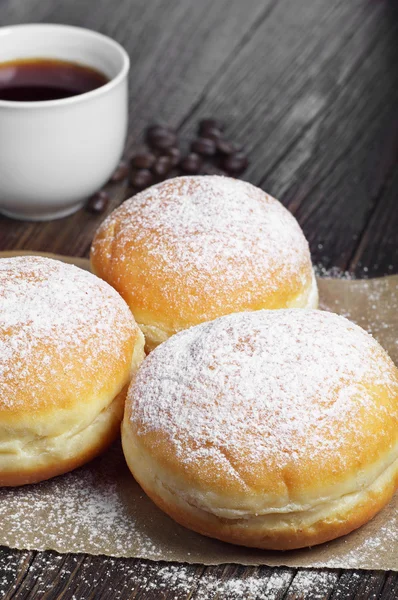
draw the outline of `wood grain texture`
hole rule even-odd
[[[141,144],[143,128],[151,121],[165,122],[179,129],[185,143],[195,130],[199,117],[218,116],[227,122],[227,135],[244,143],[249,150],[252,164],[244,177],[278,197],[296,214],[310,242],[315,263],[349,269],[359,275],[380,275],[398,271],[398,124],[396,112],[398,97],[398,6],[395,0],[188,0],[41,0],[0,0],[0,25],[33,21],[61,22],[93,28],[114,37],[126,47],[132,59],[130,83],[130,125],[127,154]],[[176,565],[129,559],[10,550],[3,547],[0,551],[0,597],[5,599],[122,600],[234,600],[240,598],[251,600],[346,600],[379,598],[389,600],[398,598],[398,573],[295,569],[248,568],[232,565],[212,567]],[[0,249],[29,249],[87,256],[94,231],[104,217],[82,211],[64,220],[33,225],[0,218]],[[112,200],[108,212],[130,194],[126,184],[109,185]]]
[[[58,22],[88,27],[112,36],[125,46],[131,58],[130,89],[130,123],[127,152],[136,147],[145,125],[154,120],[176,126],[192,108],[201,92],[223,66],[226,60],[237,51],[248,32],[266,14],[270,2],[227,0],[188,2],[173,0],[166,2],[159,0],[120,0],[111,4],[106,0],[59,0],[55,3],[51,0],[2,0],[0,17],[2,25],[32,21]],[[103,218],[88,213],[83,210],[67,219],[43,224],[16,223],[4,218],[0,220],[0,249],[25,248],[87,256],[94,232]],[[108,213],[128,195],[126,185],[112,185],[109,190],[112,196]]]
[[[370,273],[375,276],[380,276],[396,272],[398,261],[398,212],[397,208],[398,196],[398,171],[396,167],[391,176],[384,185],[378,202],[370,214],[365,228],[359,238],[350,266],[351,270],[359,276],[366,276]],[[398,135],[396,136],[395,160],[398,161]]]
[[[386,181],[396,167],[396,155],[393,149],[398,137],[390,128],[395,119],[398,100],[398,47],[396,43],[398,22],[394,11],[385,2],[326,3],[322,1],[302,4],[302,10],[296,11],[297,3],[293,0],[281,0],[266,21],[262,24],[212,88],[186,125],[186,132],[191,131],[197,119],[207,114],[225,115],[232,124],[228,131],[231,136],[239,136],[250,148],[252,162],[246,177],[280,199],[296,214],[310,243],[314,261],[327,267],[336,266],[347,269],[357,244],[358,232],[362,230]]]

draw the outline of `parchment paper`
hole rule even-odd
[[[176,524],[153,505],[136,483],[125,466],[120,446],[116,444],[111,450],[88,465],[76,471],[41,484],[12,489],[0,488],[0,544],[21,549],[52,549],[61,552],[80,552],[192,563],[217,564],[230,562],[251,565],[351,568],[398,570],[398,496],[368,524],[344,538],[310,549],[284,553],[252,550],[215,541],[189,531]],[[398,275],[379,279],[363,280],[319,279],[321,306],[347,316],[371,332],[398,363]],[[88,260],[66,258],[83,268],[89,269]],[[0,256],[18,254],[14,251]]]

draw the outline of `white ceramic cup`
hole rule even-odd
[[[121,157],[126,139],[128,114],[127,91],[127,79],[129,68],[129,57],[123,48],[112,39],[90,30],[62,25],[38,24],[28,24],[0,28],[0,63],[25,58],[50,58],[71,61],[99,70],[109,79],[108,83],[92,91],[64,99],[39,102],[20,102],[0,100],[0,212],[13,218],[31,220],[50,220],[66,216],[78,210],[89,196],[99,189],[109,178]]]

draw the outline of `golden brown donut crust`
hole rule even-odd
[[[262,527],[260,523],[253,523],[250,529],[226,519],[222,519],[184,503],[178,504],[175,497],[166,498],[164,494],[156,493],[153,487],[146,485],[146,479],[136,475],[136,461],[128,455],[130,450],[125,434],[123,446],[127,463],[131,471],[142,488],[155,504],[179,524],[200,534],[226,542],[244,546],[269,550],[293,550],[317,545],[332,540],[350,533],[368,522],[390,502],[398,486],[398,464],[393,475],[378,488],[371,490],[358,500],[354,507],[348,510],[336,508],[332,516],[324,520],[320,520],[308,527],[293,522],[289,527],[274,525],[273,528]]]
[[[151,349],[177,331],[222,315],[240,311],[292,307],[317,307],[317,294],[308,245],[296,220],[278,201],[249,183],[219,176],[197,176],[171,179],[138,194],[114,211],[100,227],[94,238],[91,251],[92,271],[112,285],[125,299],[146,337],[147,345]]]
[[[46,258],[30,256],[0,260],[0,485],[18,485],[32,482],[64,472],[89,460],[103,449],[114,439],[122,416],[126,387],[144,356],[143,336],[123,299],[107,284],[89,273],[70,265]]]
[[[90,461],[107,449],[118,436],[120,431],[120,424],[123,416],[125,400],[128,385],[122,391],[104,411],[102,423],[95,423],[79,433],[74,443],[75,449],[73,456],[62,456],[62,438],[59,445],[59,458],[55,463],[51,455],[42,467],[33,466],[25,468],[20,466],[17,470],[10,465],[10,470],[4,470],[0,472],[0,486],[6,486],[11,487],[40,482],[65,473],[75,469]]]
[[[230,315],[177,334],[150,354],[129,390],[122,430],[122,441],[127,462],[134,476],[151,498],[178,522],[206,535],[243,545],[274,549],[292,549],[316,544],[345,534],[366,522],[389,501],[398,484],[398,372],[388,355],[371,336],[342,317],[321,311],[283,310]]]

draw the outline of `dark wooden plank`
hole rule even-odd
[[[34,552],[22,551],[22,552],[4,547],[0,547],[0,597],[3,599],[7,599],[9,590],[14,590],[19,586],[25,576],[25,575],[34,556]]]
[[[386,573],[378,571],[376,572],[368,572],[362,577],[356,594],[358,598],[365,598],[368,600],[374,600],[380,597],[381,593],[386,581]]]
[[[207,114],[224,114],[232,122],[228,131],[233,137],[238,135],[250,146],[252,163],[246,177],[281,199],[296,214],[310,242],[314,260],[328,267],[334,266],[347,267],[358,238],[393,167],[391,124],[395,120],[398,97],[398,72],[397,21],[387,3],[367,2],[331,3],[322,2],[300,3],[300,11],[294,11],[295,0],[284,0],[278,5],[212,88],[184,128],[187,133],[192,130],[197,119]]]
[[[397,165],[391,178],[386,184],[379,202],[370,217],[366,228],[360,237],[350,264],[350,270],[358,276],[382,276],[398,272],[398,208],[397,204],[398,196],[398,167]],[[398,166],[398,135],[395,159]]]
[[[246,177],[278,196],[295,212],[309,237],[315,261],[346,267],[348,263],[373,265],[382,253],[381,264],[397,264],[394,243],[395,144],[396,134],[391,125],[397,101],[397,47],[395,41],[397,22],[392,3],[357,0],[350,2],[319,0],[298,0],[193,2],[150,0],[120,1],[97,0],[94,9],[92,0],[28,0],[1,0],[0,5],[0,24],[38,20],[84,25],[114,36],[127,47],[132,57],[130,136],[127,147],[133,148],[147,122],[155,118],[180,126],[184,135],[189,135],[200,117],[215,113],[229,121],[228,133],[249,146],[253,161]],[[201,600],[245,598],[269,599],[296,598],[397,598],[398,574],[257,568],[251,569],[231,565],[216,567],[166,565],[134,560],[4,550],[0,551],[0,592],[7,598],[93,598],[194,599]],[[0,247],[37,249],[81,255],[87,254],[93,232],[102,218],[83,212],[58,222],[36,225],[0,220]],[[111,187],[112,208],[127,194],[124,185]]]
[[[360,584],[363,579],[367,575],[362,571],[357,571],[347,570],[342,572],[338,581],[334,587],[333,591],[331,595],[330,600],[350,600],[357,597],[357,592]]]
[[[157,118],[176,127],[198,99],[204,89],[233,53],[236,53],[250,31],[256,28],[267,15],[269,8],[276,0],[249,0],[245,3],[234,0],[187,2],[172,0],[166,3],[159,0],[119,0],[110,6],[108,0],[96,0],[94,11],[92,0],[59,0],[56,4],[50,0],[31,0],[27,3],[16,3],[12,0],[3,0],[0,17],[2,25],[24,22],[41,21],[63,23],[91,28],[111,36],[124,45],[131,58],[130,87],[130,140],[134,139],[142,130],[149,119]]]
[[[398,574],[360,571],[348,571],[344,572],[328,570],[291,569],[247,568],[234,565],[211,567],[181,565],[105,557],[88,557],[69,555],[62,556],[52,552],[36,554],[23,577],[8,594],[1,597],[5,599],[27,600],[31,598],[74,600],[98,599],[105,600],[139,599],[146,600],[237,600],[243,598],[247,600],[337,600],[369,599],[395,600],[398,587]]]
[[[385,583],[382,592],[380,596],[380,600],[398,599],[398,573],[387,573]]]
[[[359,2],[330,9],[321,2],[315,3],[314,9],[301,11],[298,24],[291,0],[274,9],[262,25],[250,35],[232,63],[222,76],[217,78],[183,129],[185,133],[191,129],[199,116],[214,112],[232,116],[239,111],[230,128],[231,135],[239,131],[242,139],[253,146],[252,153],[255,158],[247,177],[281,198],[297,215],[310,241],[315,262],[346,268],[360,232],[391,166],[383,151],[385,138],[396,103],[398,70],[394,68],[397,52],[395,41],[396,21],[390,20],[384,4]],[[18,238],[18,246],[59,251],[63,247],[76,254],[87,254],[89,242],[100,218],[89,215],[76,215],[62,222],[62,231],[57,223],[40,226],[22,226],[23,234],[5,222],[0,230],[0,243],[7,248]],[[262,93],[263,103],[256,94],[248,103],[248,94],[253,92],[253,80]],[[256,65],[248,70],[248,53],[255,57]],[[126,194],[123,188],[115,197],[114,206]],[[264,57],[269,58],[261,70],[259,61],[264,62]]]
[[[272,0],[264,2],[253,0],[243,3],[238,0],[219,0],[215,3],[210,0],[189,3],[175,0],[166,3],[159,0],[124,0],[110,5],[108,0],[102,0],[94,4],[89,0],[61,0],[55,3],[51,0],[30,0],[28,4],[6,0],[0,7],[0,20],[2,25],[33,21],[61,22],[88,27],[113,36],[125,46],[131,57],[130,92],[130,126],[127,147],[132,149],[148,121],[158,120],[177,125],[191,109],[204,88],[216,75],[230,55],[237,51],[246,38],[247,32],[258,26],[267,15]],[[81,211],[67,219],[43,224],[16,223],[4,218],[0,218],[0,249],[23,248],[87,256],[91,239],[102,218]],[[112,186],[112,200],[109,211],[126,198],[126,185]]]
[[[16,598],[20,599],[53,597],[54,598],[60,597],[62,589],[67,589],[70,582],[77,570],[79,565],[84,560],[82,556],[60,555],[52,552],[46,553],[38,552],[34,552],[32,558],[23,576],[5,598]]]
[[[333,590],[339,579],[339,573],[336,571],[322,571],[303,569],[298,571],[291,584],[283,600],[297,600],[303,598],[309,599],[318,598],[321,600],[327,600],[331,597]]]
[[[297,575],[294,569],[247,568],[235,565],[226,565],[215,567],[191,566],[104,557],[75,557],[70,555],[63,557],[52,552],[44,554],[38,553],[23,582],[10,597],[20,600],[35,598],[45,599],[56,598],[80,600],[98,599],[105,600],[115,600],[131,598],[146,600],[238,600],[242,598],[246,600],[280,600],[284,598],[328,598],[333,590],[333,586],[339,577],[338,572],[302,571]]]

